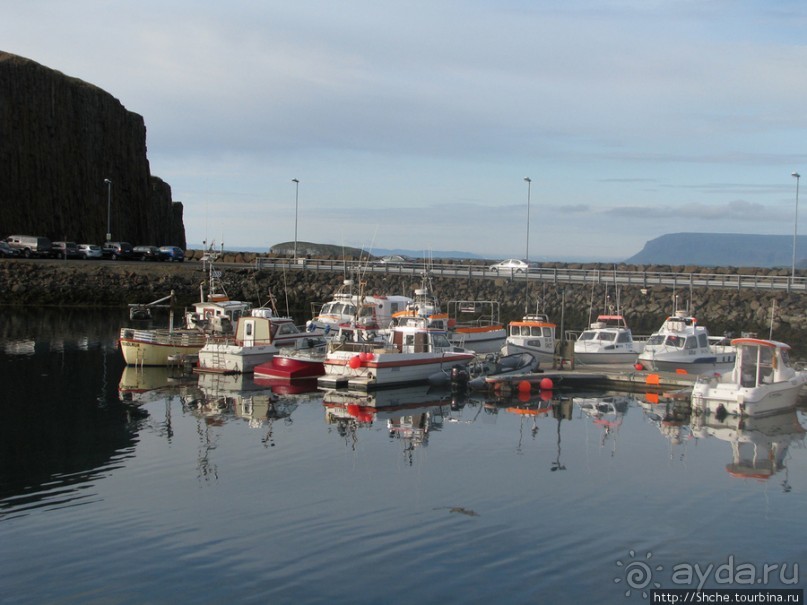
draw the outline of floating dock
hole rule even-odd
[[[659,393],[671,390],[684,393],[690,391],[696,380],[698,375],[679,373],[636,370],[632,365],[590,365],[579,369],[561,370],[547,370],[543,372],[517,376],[488,377],[487,382],[491,389],[517,389],[522,382],[526,382],[540,389],[542,382],[550,380],[553,388],[576,387],[601,387],[628,392],[652,392]]]

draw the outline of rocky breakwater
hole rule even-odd
[[[805,295],[757,290],[715,289],[674,290],[667,288],[621,288],[618,292],[609,285],[558,287],[550,283],[512,279],[434,278],[432,284],[435,292],[444,303],[453,300],[488,300],[500,303],[502,322],[518,318],[527,312],[544,312],[558,325],[559,335],[568,330],[582,331],[599,313],[619,308],[636,334],[648,334],[658,328],[666,316],[672,313],[677,300],[678,308],[691,308],[698,319],[715,335],[755,332],[761,337],[768,337],[772,325],[774,338],[787,342],[798,349],[807,348],[807,316],[805,312]],[[12,306],[123,307],[130,303],[146,303],[175,292],[177,306],[187,306],[200,299],[200,286],[208,280],[201,263],[114,263],[103,261],[40,261],[0,260],[0,304]],[[339,273],[294,270],[288,271],[254,270],[254,253],[224,254],[220,260],[224,285],[230,297],[266,305],[272,296],[280,313],[288,312],[300,323],[311,317],[313,303],[327,301],[342,284],[344,276]],[[420,276],[394,273],[369,273],[363,277],[366,293],[411,295],[422,285]],[[643,268],[648,271],[667,271],[675,268]],[[202,253],[190,251],[188,257],[198,259]],[[759,274],[768,274],[773,271],[758,269]],[[697,272],[697,268],[679,268]]]

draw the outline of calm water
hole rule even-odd
[[[114,337],[126,318],[118,313],[7,313],[0,327],[0,370],[4,392],[0,428],[0,603],[649,603],[644,594],[656,585],[666,588],[697,586],[697,571],[711,570],[704,585],[743,587],[755,569],[754,587],[803,587],[807,579],[807,460],[804,433],[807,417],[801,410],[741,428],[732,420],[705,426],[696,419],[663,422],[664,411],[639,394],[597,411],[586,398],[606,394],[563,392],[552,400],[453,400],[450,393],[417,388],[378,394],[377,409],[363,407],[368,401],[340,393],[282,394],[247,379],[176,378],[163,371],[125,372]],[[763,564],[779,566],[761,583]]]

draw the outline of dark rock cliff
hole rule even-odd
[[[186,246],[182,203],[172,201],[170,185],[151,175],[146,152],[146,129],[142,116],[129,111],[114,97],[97,87],[21,57],[0,51],[0,231],[0,238],[12,234],[44,235],[54,240],[100,243],[106,239],[108,219],[113,240],[124,240],[136,244],[172,245]],[[104,179],[112,181],[109,189]]]

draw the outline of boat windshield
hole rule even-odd
[[[585,331],[579,336],[578,341],[583,341],[594,340],[596,337],[596,332],[592,331]]]
[[[668,346],[676,348],[683,348],[686,341],[686,339],[682,337],[675,335],[669,335],[666,337],[665,344]]]
[[[448,349],[453,346],[447,337],[445,333],[432,333],[432,344],[434,348],[444,349]]]

